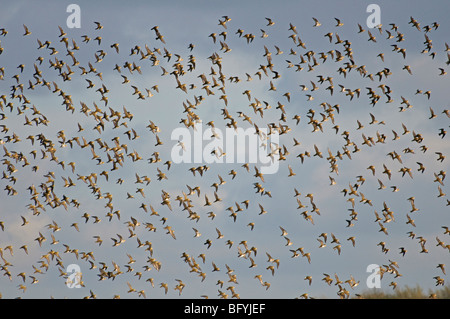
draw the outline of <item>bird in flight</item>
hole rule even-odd
[[[290,293],[273,288],[300,274],[306,283],[300,283],[300,289],[332,287],[341,299],[360,292],[359,277],[329,270],[320,281],[304,272],[303,262],[315,267],[324,259],[330,269],[348,261],[349,254],[368,251],[376,247],[378,256],[389,260],[379,269],[396,290],[410,274],[400,261],[418,257],[432,284],[443,285],[446,260],[436,261],[441,249],[450,249],[445,237],[450,232],[447,226],[440,225],[442,214],[450,204],[446,189],[448,121],[450,115],[442,89],[448,81],[449,49],[438,30],[439,22],[424,24],[418,17],[370,30],[349,20],[328,15],[319,19],[282,23],[266,16],[252,22],[223,14],[210,25],[200,18],[202,34],[185,24],[177,34],[179,22],[151,27],[137,17],[134,22],[142,25],[142,34],[112,34],[110,26],[101,22],[101,12],[78,35],[55,25],[56,34],[38,34],[40,27],[21,16],[18,28],[6,22],[0,30],[0,54],[4,60],[0,66],[0,130],[2,208],[0,215],[1,280],[16,282],[16,287],[2,293],[36,296],[35,286],[55,269],[65,280],[70,274],[68,264],[79,263],[84,273],[89,273],[89,298],[106,294],[104,282],[122,280],[128,286],[112,288],[111,295],[137,297],[184,295],[205,297],[238,298],[258,292],[271,296]],[[437,254],[417,232],[424,227],[435,231]],[[228,148],[229,131],[238,142]],[[300,293],[303,298],[313,297],[313,290]],[[245,279],[250,276],[257,279],[255,287]],[[407,26],[418,36],[408,37]],[[313,234],[313,243],[303,239]],[[428,209],[425,220],[419,214]],[[363,240],[370,233],[374,241]],[[29,271],[18,266],[30,264]],[[110,245],[102,245],[109,235]],[[418,248],[410,244],[419,240]]]

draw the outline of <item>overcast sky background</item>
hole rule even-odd
[[[131,4],[117,1],[77,2],[81,9],[81,28],[69,29],[66,24],[68,1],[17,1],[4,5],[0,13],[0,26],[9,32],[0,39],[4,51],[0,56],[0,66],[5,68],[4,80],[0,82],[0,89],[15,106],[13,113],[6,108],[2,111],[8,118],[1,121],[10,131],[0,135],[3,141],[14,131],[22,142],[3,144],[10,151],[22,152],[32,164],[24,168],[17,162],[16,184],[0,179],[1,189],[11,184],[18,192],[17,197],[0,192],[0,219],[6,226],[0,237],[6,269],[13,277],[0,276],[0,292],[4,298],[82,298],[93,292],[100,298],[138,298],[137,293],[128,293],[127,281],[138,291],[145,290],[147,298],[179,298],[176,278],[186,283],[181,298],[219,297],[219,290],[231,296],[230,285],[244,298],[294,298],[306,293],[311,297],[337,298],[338,288],[333,281],[330,287],[322,279],[325,273],[344,281],[353,276],[360,284],[353,289],[343,284],[352,296],[366,291],[367,265],[388,265],[392,261],[398,262],[400,277],[385,273],[381,288],[390,292],[389,282],[396,281],[399,287],[419,285],[425,289],[435,288],[435,276],[448,279],[436,265],[449,263],[449,250],[437,246],[436,236],[448,245],[450,239],[441,226],[449,226],[448,183],[437,184],[434,173],[448,170],[449,136],[439,137],[439,129],[449,129],[449,119],[442,111],[448,108],[449,75],[439,76],[439,67],[449,71],[444,43],[450,43],[447,1],[379,1],[383,34],[366,26],[368,1],[326,1],[306,2],[230,1],[226,2],[184,1],[157,2],[136,1]],[[276,107],[279,102],[285,105],[286,119],[291,131],[279,138],[290,152],[276,174],[266,175],[264,183],[255,177],[252,163],[248,174],[241,164],[212,164],[203,177],[193,175],[188,169],[199,164],[164,165],[177,142],[171,140],[171,133],[185,116],[183,104],[201,95],[205,98],[195,111],[205,124],[211,120],[225,132],[225,123],[221,111],[225,106],[218,89],[214,89],[215,95],[207,96],[198,75],[203,73],[211,80],[211,62],[207,59],[215,52],[221,56],[229,111],[243,129],[251,126],[238,117],[239,110],[248,115],[262,128],[279,121],[281,113]],[[98,184],[103,194],[113,194],[114,210],[120,210],[122,219],[108,221],[105,199],[97,200],[87,185],[76,177],[112,168],[110,164],[96,165],[89,148],[59,148],[57,133],[62,130],[68,139],[77,136],[92,140],[100,137],[112,147],[114,137],[127,144],[130,154],[135,149],[144,160],[133,163],[127,155],[123,167],[109,174],[109,182],[99,175]],[[184,83],[197,85],[186,94],[177,88],[173,75],[161,76],[161,67],[130,53],[136,45],[168,50],[181,56],[186,70],[190,53],[196,57],[196,69],[179,78]],[[80,201],[80,208],[50,208],[36,217],[26,207],[31,203],[28,187],[46,182],[49,170],[55,173],[55,193]],[[336,71],[347,59],[336,63],[330,56],[323,64],[318,53],[344,49],[324,36],[328,31],[350,41],[355,63],[374,74],[387,67],[393,74],[381,81],[361,77],[354,69],[345,78]],[[82,75],[78,66],[73,66],[72,80],[64,82],[49,65],[49,58],[73,63],[60,39],[58,25],[63,28],[69,41],[75,40],[81,50],[73,52],[84,68],[90,61],[103,76],[103,81],[92,74]],[[122,113],[124,105],[134,116],[127,126],[116,129],[109,123],[101,135],[93,129],[97,122],[79,112],[81,101],[94,110],[93,102],[109,114],[108,106]],[[50,121],[48,126],[24,126],[25,115],[33,119],[32,110],[16,115],[21,102],[8,95],[18,73],[25,95]],[[46,81],[55,81],[63,91],[72,96],[76,112],[67,112],[61,104],[61,97],[41,86],[28,90],[38,56],[45,57],[40,68]],[[330,120],[323,123],[323,132],[313,132],[307,117],[309,109],[315,110],[315,118],[321,120],[322,102],[340,105],[340,112],[333,115],[340,129],[337,135]],[[135,231],[140,240],[152,242],[155,259],[162,263],[161,270],[143,271],[149,254],[129,234],[126,223],[132,216],[142,224]],[[334,155],[344,147],[343,130],[348,132],[361,151],[338,161],[339,175],[329,172],[328,148]],[[65,169],[48,159],[40,160],[40,145],[32,145],[26,136],[43,134],[55,143],[59,160],[66,163]],[[351,204],[341,191],[356,183],[360,174],[367,180],[357,191],[372,201],[373,207],[360,202],[361,196],[354,197],[358,220],[347,228]],[[189,196],[201,220],[194,222],[178,205],[176,197],[188,192],[187,186],[200,186],[201,196]],[[74,263],[83,271],[84,288],[69,289],[59,271]],[[437,21],[440,27],[428,33],[436,57],[423,53],[425,36],[408,23],[412,15],[423,27]],[[320,65],[309,73],[307,62],[300,73],[289,67],[286,59],[298,64],[299,56],[313,49]],[[282,75],[279,80],[255,75],[261,64],[266,64],[264,45],[272,54],[274,69]],[[314,225],[303,218],[295,197],[294,187],[302,193],[299,198],[309,212],[312,208],[306,194],[313,194],[320,216],[313,212]],[[49,269],[41,274],[32,274],[49,250],[58,251],[64,268],[51,261]],[[98,271],[103,261],[111,271],[115,261],[124,273],[113,280],[98,281]],[[395,220],[384,224],[390,235],[380,233],[374,210],[382,217],[383,202],[394,212]],[[249,247],[257,247],[256,267],[250,268],[250,259],[238,258],[238,245],[244,239]],[[255,114],[244,92],[251,89],[252,97],[271,105],[262,118]],[[122,66],[127,60],[141,66],[142,74],[121,69],[131,82],[122,85],[123,78],[113,69],[116,63]],[[196,259],[206,276],[204,282],[181,258],[183,251]],[[218,174],[227,182],[217,191],[222,201],[205,208],[204,194],[214,200],[214,183],[219,181]],[[94,252],[96,269],[90,269],[90,263],[66,251],[66,245],[81,252]],[[145,95],[145,89],[158,84],[159,92],[144,100],[137,100],[130,85],[136,85]],[[250,199],[249,208],[239,213],[235,223],[226,208]],[[386,144],[362,145],[362,135],[376,137],[377,132],[386,135]],[[334,77],[334,93],[332,97],[318,81],[318,75]],[[51,56],[48,50],[37,50],[37,39],[51,41],[59,54]],[[146,128],[150,120],[159,126],[163,145],[155,147],[155,135]],[[339,84],[351,89],[361,88],[361,97],[351,100],[340,91]],[[306,48],[296,47],[291,38],[290,22],[294,25]],[[290,250],[300,247],[311,254],[311,264],[303,257],[293,258]],[[274,275],[269,271],[266,252],[281,262]],[[235,33],[240,28],[257,36],[250,45]],[[109,89],[106,108],[95,90],[103,84]],[[161,189],[171,194],[172,211],[161,204]],[[370,87],[382,97],[373,108],[365,87]],[[393,102],[388,104],[379,86],[382,82],[391,88]],[[161,66],[171,73],[175,55],[169,61],[157,54]],[[138,207],[143,203],[153,206],[161,216],[151,216]],[[135,184],[135,174],[152,177],[149,186]],[[254,182],[260,182],[273,198],[255,193]],[[406,39],[395,43],[397,33],[391,30],[390,23],[395,23]],[[331,232],[340,240],[342,248],[340,256],[331,242]],[[326,247],[319,248],[318,236],[325,231],[329,236]],[[124,133],[133,127],[140,136],[139,140],[129,140]],[[302,92],[299,85],[304,84],[311,90],[311,80],[320,87],[316,92]],[[229,283],[226,265],[235,271],[238,283]],[[65,188],[61,176],[73,178],[77,187]],[[161,162],[149,165],[148,160],[156,150],[160,153]],[[102,62],[95,63],[95,53],[102,48],[107,54]],[[111,247],[118,233],[127,239],[121,246]],[[402,156],[402,165],[386,155],[393,150]],[[102,219],[96,224],[81,217],[85,212]],[[399,113],[403,96],[414,106]],[[393,43],[406,49],[406,59],[392,49]],[[219,36],[214,44],[209,34],[227,31],[226,40]],[[167,44],[155,39],[154,27],[158,26]],[[292,245],[287,247],[279,226],[285,228]],[[418,236],[425,238],[428,252],[422,254]],[[157,167],[167,174],[168,180],[157,181]],[[137,260],[126,273],[127,253]],[[306,151],[312,154],[302,165],[297,155]],[[425,138],[421,144],[412,142],[412,131]],[[401,167],[411,167],[413,178],[398,172]],[[272,286],[266,290],[254,276],[259,275]],[[175,241],[163,228],[172,225],[177,237]],[[155,225],[157,232],[149,232],[143,227],[146,221]],[[46,226],[54,221],[62,228],[54,233]],[[226,31],[218,22],[224,16],[230,17]],[[40,231],[47,239],[40,248],[36,240]],[[392,172],[391,181],[382,172],[384,163]],[[370,112],[386,125],[371,124]],[[315,145],[319,146],[324,158],[313,157]],[[220,41],[226,42],[231,51],[225,54],[221,49]],[[410,213],[412,195],[419,211]],[[377,38],[377,43],[368,41],[368,29]],[[99,235],[104,241],[100,248],[95,242],[94,235]],[[416,93],[417,89],[431,92],[431,98]],[[384,253],[378,244],[383,240],[390,252]],[[419,161],[427,168],[423,174],[417,171]],[[29,27],[31,35],[24,37],[23,23]],[[159,283],[169,284],[169,293],[165,294]],[[228,81],[229,76],[239,76],[239,84]],[[448,157],[440,163],[436,152],[441,152]],[[234,180],[228,174],[232,168],[239,172]],[[135,192],[139,186],[144,188],[146,198]],[[406,223],[408,214],[414,219],[416,227]],[[66,164],[73,161],[77,164],[75,173]],[[312,17],[316,18],[323,24],[315,29]],[[86,79],[92,80],[96,86],[88,90]],[[375,176],[366,168],[371,165],[377,167]],[[393,141],[392,129],[399,133],[400,139]],[[435,110],[436,118],[430,119],[429,106]],[[288,165],[292,167],[297,176],[289,177]],[[92,38],[89,43],[82,43],[83,34]],[[268,91],[271,79],[278,91]],[[302,118],[298,126],[292,118],[297,114]],[[29,153],[34,149],[39,153],[35,161]],[[401,246],[408,250],[404,257],[398,253]],[[394,39],[387,40],[385,30],[392,32]],[[119,42],[120,53],[109,46]],[[402,136],[403,123],[411,133]],[[206,216],[211,210],[217,214],[213,220]],[[430,148],[425,154],[419,149],[422,144]],[[13,256],[4,248],[9,245],[15,250]],[[95,21],[101,22],[103,29],[95,30]],[[378,179],[383,182],[387,189],[379,190]],[[337,28],[335,18],[340,18],[344,25]],[[103,38],[100,46],[93,39],[99,35]],[[304,279],[308,275],[313,278],[311,287]],[[98,149],[97,153],[106,162],[106,154]],[[80,233],[70,226],[75,222],[79,224]],[[216,227],[225,235],[217,240]],[[209,250],[204,243],[208,238],[213,242]],[[230,249],[224,242],[229,239],[235,243]],[[51,233],[60,242],[52,246]],[[260,216],[259,203],[268,213]],[[335,177],[336,185],[330,185],[329,175]],[[268,38],[261,38],[261,28],[268,33]],[[407,237],[410,230],[417,234],[415,239]],[[438,185],[446,195],[438,198]],[[16,67],[22,63],[26,65],[23,73]],[[212,261],[221,269],[213,273]],[[30,276],[34,276],[40,281],[32,285]],[[358,34],[358,23],[367,31]],[[276,45],[285,53],[276,56]],[[26,272],[26,283],[17,275]],[[193,228],[203,234],[195,239]],[[346,239],[356,237],[355,247]],[[305,94],[311,94],[315,99],[308,102]],[[412,75],[402,68],[411,65]],[[28,254],[18,247],[27,244]],[[27,287],[25,294],[19,288],[20,283]],[[38,172],[32,172],[31,165],[38,165]],[[293,147],[293,137],[302,143]],[[115,184],[118,178],[125,179],[122,185]],[[145,280],[154,278],[154,288]],[[192,43],[196,45],[191,53],[187,46]],[[403,153],[408,146],[415,154]],[[205,264],[197,255],[206,254]],[[268,27],[266,17],[276,23]],[[282,95],[291,92],[290,102]],[[365,128],[358,131],[358,119]],[[392,192],[391,185],[398,187],[399,192]],[[376,55],[385,53],[385,62]],[[77,123],[86,129],[79,133]],[[21,216],[30,222],[23,226]],[[218,280],[225,282],[222,288],[217,285]],[[127,193],[134,195],[135,199],[127,199]],[[256,223],[253,231],[246,225]],[[254,79],[248,83],[246,73]],[[142,271],[141,279],[134,275]]]

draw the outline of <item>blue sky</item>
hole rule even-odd
[[[436,237],[448,245],[449,238],[442,226],[448,226],[448,186],[445,179],[439,184],[434,175],[448,170],[449,136],[439,137],[440,129],[448,130],[448,75],[440,75],[439,67],[449,72],[445,43],[450,43],[446,1],[427,3],[416,1],[378,1],[381,11],[381,31],[366,27],[368,1],[267,2],[263,1],[207,3],[203,1],[152,3],[137,1],[130,5],[115,1],[77,2],[81,10],[81,29],[66,27],[68,2],[19,1],[5,5],[0,14],[0,27],[9,31],[1,40],[0,66],[6,71],[0,86],[2,95],[15,106],[11,113],[7,107],[0,111],[8,117],[0,121],[10,131],[1,133],[0,138],[8,152],[24,153],[31,165],[14,164],[18,171],[10,174],[4,160],[2,170],[17,181],[1,179],[1,189],[11,185],[18,193],[15,197],[0,192],[0,219],[6,227],[0,234],[4,272],[12,276],[0,276],[0,292],[4,298],[81,298],[94,293],[101,298],[139,298],[137,292],[128,293],[129,284],[148,298],[219,298],[222,291],[232,298],[232,290],[246,298],[295,298],[304,295],[319,298],[337,298],[336,274],[352,297],[365,291],[368,264],[388,265],[397,261],[400,278],[391,273],[384,274],[380,289],[391,290],[391,281],[400,287],[419,285],[425,289],[435,288],[435,277],[447,278],[436,265],[449,264],[448,249],[436,245]],[[287,125],[291,129],[279,139],[289,152],[276,173],[264,176],[264,182],[254,175],[253,163],[248,173],[240,164],[208,164],[209,169],[202,177],[188,170],[201,164],[173,164],[168,171],[166,164],[177,141],[171,140],[171,133],[186,116],[183,108],[201,95],[204,99],[194,111],[205,125],[210,121],[225,132],[222,109],[226,108],[242,129],[252,126],[237,115],[243,111],[262,129],[273,123]],[[27,207],[33,202],[27,187],[48,182],[47,172],[54,172],[54,191],[58,198],[76,199],[81,205],[52,208],[38,195],[46,210],[35,216]],[[219,97],[225,93],[214,86],[214,95],[207,95],[199,75],[204,74],[212,82],[211,68],[218,71],[209,58],[215,52],[221,57],[228,106]],[[105,129],[99,134],[94,117],[81,114],[81,101],[94,111],[96,103],[102,114],[132,112],[133,119],[120,119],[124,124],[115,129],[112,121],[105,121]],[[97,138],[114,148],[114,137],[119,137],[121,147],[127,144],[123,166],[114,172],[104,149],[99,148]],[[190,88],[186,94],[178,88],[173,74],[161,76],[163,66],[170,74],[177,54],[184,60],[180,62],[187,71],[190,54],[196,57],[196,68],[178,79]],[[89,147],[60,147],[58,132],[63,130],[67,141],[75,137],[91,142],[104,164],[96,165]],[[58,162],[40,158],[42,146],[26,137],[41,134],[54,142]],[[85,287],[68,289],[63,273],[69,264],[79,264]],[[192,220],[175,198],[189,192],[188,187],[200,186],[201,194],[188,196],[200,220]],[[338,173],[330,171],[328,149],[335,156],[345,148],[344,130],[349,133],[351,158],[337,159]],[[19,114],[22,101],[9,95],[17,74],[30,105]],[[350,62],[336,36],[350,42],[355,66],[345,77],[337,71]],[[28,88],[40,56],[44,58],[39,68],[52,90],[36,85],[34,90]],[[74,73],[67,82],[48,64],[56,58],[67,63]],[[61,25],[72,48],[72,39],[81,48],[72,52],[80,64],[73,66],[57,27]],[[281,78],[255,74],[266,63],[265,47],[271,52],[273,68]],[[48,125],[24,126],[25,118],[34,119],[32,104],[50,121]],[[95,174],[103,198],[97,199],[90,187],[77,177]],[[111,272],[116,263],[123,273],[113,279],[99,280],[99,270],[104,263]],[[149,48],[159,60],[158,65],[131,53],[134,47]],[[53,93],[53,82],[73,100],[74,112],[66,111],[57,92]],[[205,277],[204,282],[181,257],[184,252],[194,258]],[[225,182],[216,192],[222,200],[205,208],[205,195],[214,200],[214,184],[221,176]],[[424,53],[425,25],[441,24],[425,34],[432,40],[432,50]],[[121,74],[114,70],[116,64],[123,66],[127,61],[141,67],[142,74],[122,68]],[[249,105],[257,100],[269,104],[262,117]],[[230,206],[234,209],[248,199],[249,207],[238,213],[235,223],[230,216]],[[48,49],[37,50],[38,41],[48,41],[59,52],[53,56]],[[108,217],[108,193],[112,195],[113,211],[120,211],[120,219]],[[238,258],[245,241],[257,266],[252,268],[249,256]],[[377,139],[377,133],[385,135],[385,143],[364,144],[363,136]],[[162,264],[161,270],[144,271],[150,257]],[[165,144],[156,146],[156,136],[147,127],[152,120],[160,129],[157,135]],[[313,111],[323,130],[314,132],[308,118]],[[333,113],[335,124],[320,104],[340,105]],[[138,246],[137,239],[152,242],[153,255]],[[309,264],[306,257],[292,258],[294,249],[301,248],[312,257]],[[173,211],[161,204],[162,191],[169,193]],[[293,42],[290,24],[294,25],[305,49]],[[309,71],[306,52],[313,52],[318,64]],[[251,44],[236,34],[237,29],[256,36]],[[148,88],[154,96],[138,100],[132,85],[144,94]],[[381,99],[372,107],[367,87],[379,94]],[[384,203],[393,212],[394,220],[388,222],[383,216]],[[87,68],[90,61],[102,79],[93,72],[83,75],[79,66]],[[104,85],[109,90],[107,106],[97,90]],[[320,76],[333,78],[334,92],[330,94],[327,81],[319,83]],[[151,177],[150,185],[136,183],[136,175]],[[273,197],[254,192],[258,181]],[[357,195],[344,195],[343,190],[358,184]],[[140,204],[154,207],[159,216],[144,212]],[[328,233],[326,247],[318,248],[321,233]],[[133,219],[139,221],[131,238],[128,223]],[[164,35],[165,44],[155,38],[154,25]],[[331,240],[331,233],[341,242],[340,255]],[[387,68],[392,74],[379,80],[376,73]],[[341,89],[361,91],[351,100]],[[120,246],[112,247],[118,233],[126,240]],[[180,279],[186,285],[181,295],[174,289]],[[237,282],[229,282],[227,267],[234,270]],[[300,61],[304,59],[301,72],[287,66]],[[77,186],[66,188],[62,178],[71,178]],[[352,208],[357,215],[352,227],[347,227]],[[406,58],[393,50],[393,45],[406,49]],[[282,122],[278,103],[284,104],[286,122]],[[96,260],[81,259],[81,253],[92,252]],[[420,31],[408,23],[413,16],[421,25]],[[345,281],[352,277],[360,284],[352,289]],[[225,16],[231,17],[226,29],[218,23]],[[389,104],[380,84],[391,89]],[[128,139],[126,131],[135,130],[140,138]],[[320,215],[315,212],[307,194],[312,194]],[[397,42],[398,33],[391,27],[394,22],[405,41]],[[393,151],[401,155],[402,163],[387,155]],[[61,229],[55,233],[47,226],[55,221]],[[324,283],[324,273],[334,278],[331,286]],[[376,211],[388,233],[380,232]],[[363,67],[374,79],[359,74],[357,68]],[[412,106],[399,113],[404,98]],[[13,131],[22,141],[7,142]],[[157,151],[162,162],[148,163]],[[323,159],[313,155],[315,144],[323,154]],[[168,225],[175,231],[176,240],[165,232]],[[101,62],[94,62],[101,49],[106,53]],[[40,247],[36,239],[40,233],[47,239]],[[58,255],[47,262],[44,255],[58,251]],[[156,232],[148,232],[144,223],[154,224]],[[414,142],[412,134],[421,134],[423,142]],[[413,178],[398,171],[410,167]],[[297,155],[310,151],[303,164]],[[172,55],[170,62],[163,56],[165,47]],[[383,172],[385,164],[392,173],[391,180]],[[159,182],[157,168],[168,176]],[[336,50],[344,54],[343,60],[336,62]],[[429,253],[421,253],[421,236]],[[411,213],[410,197],[419,210]],[[131,161],[134,150],[143,160]],[[100,236],[104,243],[99,247],[93,236]],[[228,45],[230,52],[222,50],[220,40]],[[23,37],[25,23],[32,34]],[[304,218],[302,212],[312,216],[314,224]],[[271,285],[267,290],[255,275]],[[266,255],[279,260],[279,269]],[[376,42],[369,41],[368,30],[376,37]],[[417,171],[420,162],[426,167],[424,173]],[[400,246],[408,250],[404,257],[399,254]],[[439,162],[437,151],[448,157]],[[320,21],[321,27],[314,27],[313,17]],[[119,54],[110,46],[119,42]],[[168,283],[167,295],[159,284]],[[68,165],[72,161],[77,166],[74,173]],[[278,90],[269,92],[271,80]],[[419,149],[424,144],[429,148],[425,154]],[[288,178],[290,165],[296,175]],[[407,224],[408,216],[414,220],[415,226]],[[241,79],[236,83],[229,81],[230,76]],[[233,168],[237,173],[234,180],[229,173]],[[235,242],[230,249],[226,244],[227,239]],[[268,213],[259,215],[261,204]],[[87,43],[82,41],[85,34],[92,39]],[[88,89],[87,78],[96,85]],[[33,165],[39,165],[37,173],[30,170]],[[437,117],[430,119],[430,106]],[[336,27],[336,17],[345,25]],[[217,215],[213,220],[207,214],[212,211]],[[331,43],[324,34],[333,33]],[[312,276],[311,286],[303,278]],[[405,64],[411,67],[412,75],[405,70]],[[298,126],[292,117],[301,116]],[[410,230],[416,234],[415,238],[407,237]],[[104,28],[95,30],[97,20]],[[209,34],[217,33],[215,44]],[[355,248],[347,238],[354,236]],[[195,238],[193,227],[202,234]],[[251,90],[251,102],[244,93]],[[213,272],[212,262],[221,269]],[[366,30],[359,34],[358,23]],[[447,195],[439,196],[438,186]],[[379,190],[379,180],[387,187]],[[225,237],[217,238],[217,228]],[[27,244],[28,255],[20,247]],[[13,246],[13,256],[5,247]],[[100,173],[109,171],[108,180]],[[269,27],[267,17],[276,23]],[[37,150],[36,160],[29,152]],[[382,252],[381,241],[389,251]],[[29,223],[22,226],[22,215]],[[299,209],[297,199],[306,206]],[[25,64],[22,74],[17,66]],[[122,74],[130,81],[124,85]],[[372,205],[361,201],[363,195]],[[367,168],[374,165],[375,175]],[[145,197],[136,191],[142,187]],[[25,282],[18,274],[26,273]],[[337,183],[330,186],[330,176]],[[33,284],[31,275],[40,281]],[[94,38],[103,37],[99,45]],[[84,213],[91,216],[85,223]],[[77,222],[80,231],[71,226]],[[93,216],[102,220],[95,224]],[[275,46],[284,52],[278,55]],[[290,101],[283,95],[290,92]],[[301,194],[294,198],[296,188]],[[394,141],[394,131],[400,136]],[[273,276],[269,267],[275,266]],[[280,227],[288,232],[283,236]]]

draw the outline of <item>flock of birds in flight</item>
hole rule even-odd
[[[217,281],[217,295],[201,294],[201,297],[239,298],[239,276],[230,265],[234,259],[245,260],[254,273],[255,284],[259,284],[270,294],[271,281],[282,268],[284,262],[275,252],[263,251],[267,259],[262,266],[256,260],[258,247],[246,241],[227,237],[227,229],[212,226],[217,215],[228,214],[233,223],[239,223],[241,215],[257,210],[253,222],[247,224],[249,231],[257,230],[259,216],[273,213],[258,201],[261,197],[276,201],[257,164],[236,164],[224,179],[220,174],[208,190],[194,184],[211,172],[211,164],[190,167],[184,176],[170,176],[173,164],[167,154],[162,154],[162,145],[170,143],[160,138],[164,128],[155,123],[150,110],[146,114],[148,120],[145,132],[133,127],[134,111],[130,106],[117,107],[108,97],[110,90],[102,72],[102,61],[123,51],[119,43],[105,43],[102,38],[103,24],[95,22],[92,34],[75,40],[60,26],[57,40],[34,38],[33,30],[24,25],[23,41],[36,41],[37,60],[12,67],[1,57],[9,49],[0,45],[0,77],[2,88],[7,82],[11,92],[0,95],[0,143],[2,147],[2,203],[14,196],[24,196],[16,185],[24,183],[30,199],[25,209],[30,213],[11,217],[12,212],[0,210],[0,280],[16,281],[18,291],[25,294],[29,286],[38,285],[49,269],[58,269],[61,278],[67,279],[65,255],[75,256],[85,272],[95,272],[99,281],[113,281],[118,277],[127,277],[127,295],[150,298],[152,289],[161,288],[165,294],[182,296],[188,280],[179,278],[197,275],[202,283],[212,272],[222,274],[223,278]],[[152,72],[173,80],[175,89],[183,92],[190,98],[180,103],[181,125],[193,130],[201,121],[213,129],[219,124],[199,115],[210,99],[223,103],[220,111],[226,127],[248,126],[256,128],[267,127],[290,140],[282,145],[270,145],[271,155],[279,160],[281,167],[275,178],[284,179],[298,178],[302,163],[312,160],[325,160],[330,164],[329,187],[336,187],[340,162],[350,160],[362,151],[372,152],[378,144],[394,144],[398,140],[409,140],[411,146],[403,150],[394,149],[386,156],[390,161],[403,165],[397,173],[389,162],[374,163],[358,174],[356,182],[339,191],[351,205],[346,227],[357,225],[359,205],[373,207],[375,228],[387,239],[376,244],[386,254],[391,248],[399,258],[412,253],[403,247],[389,248],[389,225],[400,213],[395,213],[385,201],[380,208],[361,191],[366,180],[376,179],[380,190],[397,192],[397,186],[387,185],[396,174],[411,179],[417,174],[431,174],[437,199],[436,210],[447,210],[450,202],[444,191],[446,153],[426,145],[419,127],[384,130],[384,121],[370,112],[370,126],[378,126],[380,131],[374,136],[352,134],[350,128],[339,126],[339,114],[345,106],[327,102],[315,103],[321,98],[331,101],[337,95],[348,97],[348,101],[362,100],[366,92],[373,111],[383,102],[398,105],[400,112],[413,112],[413,105],[405,96],[396,101],[394,89],[385,81],[395,71],[384,66],[372,73],[356,63],[351,42],[337,34],[344,23],[338,18],[332,30],[323,30],[323,36],[330,47],[329,51],[315,52],[301,38],[301,32],[291,23],[287,29],[291,47],[264,46],[264,63],[252,72],[235,75],[228,74],[222,59],[233,51],[227,42],[231,37],[243,39],[248,48],[269,37],[275,22],[268,17],[260,34],[247,33],[242,29],[230,30],[230,18],[224,15],[208,38],[220,48],[205,60],[211,64],[210,73],[196,74],[199,62],[194,55],[195,43],[188,44],[188,57],[170,51],[158,25],[148,29],[154,36],[154,46],[132,46],[127,61],[117,63],[111,72],[122,81],[124,95],[148,102],[163,89],[156,83],[143,88],[132,81],[134,76]],[[170,214],[188,213],[185,226],[193,237],[203,239],[202,230],[196,225],[201,218],[210,220],[209,226],[216,231],[217,237],[204,240],[204,252],[194,256],[186,249],[178,258],[187,265],[173,282],[154,280],[166,267],[152,252],[166,249],[152,244],[152,239],[157,233],[179,242],[179,230],[170,224]],[[78,134],[70,136],[62,129],[53,136],[45,135],[45,128],[52,125],[52,114],[28,98],[35,91],[58,97],[69,118],[76,112],[85,115],[94,125],[77,122],[76,130]],[[388,27],[380,26],[373,29],[355,26],[355,34],[368,43],[389,42],[394,50],[376,55],[375,59],[382,65],[389,55],[400,55],[407,63],[407,51],[402,46],[405,36],[397,25],[392,23]],[[55,220],[38,230],[32,242],[2,245],[7,232],[24,232],[52,209],[70,210],[70,229],[65,229]],[[421,53],[432,59],[446,57],[442,66],[436,70],[436,76],[446,77],[445,69],[450,63],[450,47],[435,49],[431,38],[439,23],[422,26],[412,16],[407,26],[417,29],[416,37],[423,46]],[[345,278],[326,273],[319,277],[300,273],[298,281],[305,280],[305,290],[297,297],[310,298],[306,288],[313,284],[335,286],[338,298],[352,298],[352,290],[366,279]],[[104,223],[126,225],[126,232],[107,238],[100,232],[91,238],[94,247],[89,251],[78,247],[76,242],[65,242],[57,237],[62,233],[76,231],[82,236],[88,224],[99,227]],[[283,208],[301,212],[299,216],[313,227],[318,227],[316,220],[322,214],[314,193],[304,193],[300,178],[296,189],[289,190],[298,206]],[[313,134],[327,133],[342,136],[344,144],[335,152],[317,146],[296,154],[304,141],[295,132],[297,127],[310,127]],[[222,185],[237,183],[246,176],[251,177],[256,197],[240,201],[220,197]],[[332,247],[332,254],[340,255],[343,248],[359,246],[357,235],[344,239],[332,233],[318,231],[317,248]],[[307,264],[314,261],[313,247],[296,247],[285,225],[276,225],[277,235],[285,238],[279,249],[288,249],[292,258],[303,259]],[[138,247],[142,260],[125,251],[128,261],[124,265],[111,260],[99,260],[95,252],[111,245],[114,252],[126,242]],[[410,205],[406,222],[410,228],[406,237],[419,242],[419,253],[428,254],[426,237],[415,235],[415,216],[420,210],[413,195],[407,199]],[[279,92],[278,83],[286,72],[314,74],[316,80],[300,83],[296,92]],[[188,184],[176,193],[161,190],[161,200],[148,202],[150,187],[172,178],[179,179],[181,184]],[[96,95],[97,101],[91,104],[80,100],[79,105],[64,86],[75,79],[86,84],[85,90]],[[49,249],[26,271],[17,273],[13,257],[42,249]],[[431,173],[421,161],[409,167],[403,164],[402,153],[411,155],[418,151],[429,156],[439,168]],[[154,176],[135,173],[112,180],[120,171],[146,159],[156,169]],[[397,261],[390,259],[380,270],[382,276],[393,275],[389,286],[395,289],[401,270]],[[363,88],[350,89],[338,83],[354,72],[374,85]],[[267,95],[281,95],[276,105],[272,105],[264,95],[258,96],[244,86],[259,80],[267,89]],[[440,225],[442,231],[433,244],[442,248],[442,258],[448,258],[450,228]],[[226,245],[232,255],[224,266],[208,254],[217,245]],[[121,212],[114,204],[122,197],[141,204],[135,213]],[[250,102],[237,111],[230,109],[233,99],[228,92],[230,86]],[[102,191],[101,183],[131,184],[136,188],[126,188],[125,194]],[[83,163],[61,160],[59,153],[70,148],[71,154],[90,154]],[[306,98],[299,103],[307,107],[306,117],[299,114],[288,117],[295,109],[290,100],[299,95]],[[104,203],[104,213],[93,214],[82,207],[93,199]],[[438,287],[444,284],[445,266],[443,262],[434,266],[438,272],[432,277]],[[450,118],[450,110],[442,108],[438,113],[430,106],[429,120]],[[151,141],[150,154],[139,154],[133,147],[144,140]],[[94,47],[94,59],[84,64],[78,57],[80,52]],[[86,187],[93,193],[91,198],[77,199],[74,189]],[[335,77],[316,71],[322,64],[337,68]],[[97,298],[96,288],[83,280],[81,285],[89,288],[87,298]],[[447,136],[446,127],[440,127],[436,133],[443,144]],[[432,90],[418,89],[415,94],[431,99]],[[30,180],[42,179],[39,184],[26,184],[28,180],[17,177],[23,171]],[[37,133],[22,137],[21,124]],[[149,283],[146,289],[135,289],[137,279]],[[9,30],[0,27],[0,39],[7,39]],[[325,27],[313,17],[312,27],[320,30]],[[364,132],[365,122],[357,119],[357,131]],[[227,208],[217,208],[217,202],[232,201]],[[193,74],[197,82],[189,85],[184,79]],[[406,63],[399,72],[415,73]],[[91,160],[92,172],[82,174],[84,168]],[[294,161],[286,169],[283,165],[287,158]],[[274,64],[275,57],[284,59],[281,65]],[[116,136],[105,141],[105,131]],[[41,168],[54,166],[54,170],[42,172]],[[33,72],[31,77],[24,76],[27,69]],[[206,216],[198,210],[210,209]]]

